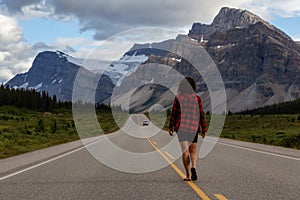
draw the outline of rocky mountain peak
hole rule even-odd
[[[246,10],[237,9],[225,7],[223,7],[219,12],[217,16],[214,19],[212,25],[214,27],[219,31],[223,32],[235,28],[247,28],[252,24],[256,24],[257,22],[261,22],[264,24],[269,26],[269,24],[258,16]]]
[[[219,32],[226,32],[233,29],[246,29],[255,24],[260,23],[265,26],[272,30],[278,34],[282,35],[288,40],[293,40],[283,32],[263,19],[247,10],[238,9],[226,7],[223,7],[219,12],[210,25],[198,23],[194,23],[188,35],[193,38],[199,40],[203,38],[207,40],[212,33]]]
[[[234,9],[225,7],[221,9],[219,13],[210,25],[195,23],[189,33],[189,37],[178,37],[171,43],[172,47],[169,49],[176,49],[176,52],[187,52],[189,58],[196,58],[199,52],[191,50],[190,47],[200,45],[206,50],[216,65],[222,77],[226,92],[228,109],[234,112],[249,109],[300,98],[300,45],[294,41],[282,31],[267,22],[256,15],[246,10]],[[197,92],[203,97],[204,109],[210,110],[210,95],[207,89],[207,85],[196,70],[194,66],[186,60],[178,55],[172,53],[168,53],[164,55],[157,55],[153,50],[153,45],[149,44],[148,51],[149,58],[145,65],[124,79],[125,85],[132,85],[140,80],[154,80],[154,77],[160,76],[158,80],[172,80],[177,79],[167,70],[159,72],[152,70],[156,74],[146,73],[146,67],[158,65],[168,65],[184,76],[190,76],[196,79],[198,88]],[[135,101],[131,102],[131,109],[137,111],[145,111],[153,105],[156,104],[167,106],[171,105],[173,97],[165,90],[161,88],[155,88],[151,86],[144,87],[132,96]],[[118,98],[115,102],[122,102],[127,96],[121,94],[129,88],[118,88],[120,92]],[[156,44],[157,47],[162,44]]]
[[[23,74],[19,74],[7,82],[6,84],[13,88],[17,88],[34,89],[37,91],[47,91],[50,96],[56,95],[57,99],[71,101],[74,82],[78,72],[78,70],[82,67],[70,61],[72,57],[60,51],[53,52],[49,51],[45,51],[39,53],[34,60],[32,66],[29,71]],[[107,75],[103,74],[99,79],[98,75],[91,72],[84,68],[81,69],[84,71],[84,77],[88,80],[93,80],[98,81],[98,86],[96,90],[96,102],[102,102],[107,99],[111,96],[114,85],[111,80]]]

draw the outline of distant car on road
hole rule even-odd
[[[144,120],[143,122],[143,126],[148,126],[149,124],[148,120]]]

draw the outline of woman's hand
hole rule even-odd
[[[168,131],[170,136],[173,136],[173,131],[169,129],[169,131]]]
[[[206,137],[206,133],[204,132],[202,132],[201,135],[203,139]]]

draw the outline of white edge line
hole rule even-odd
[[[59,159],[63,157],[67,156],[83,149],[87,147],[88,146],[92,145],[103,140],[104,139],[100,140],[102,139],[95,141],[87,145],[83,145],[83,146],[69,152],[65,153],[61,155],[45,161],[32,166],[24,169],[7,175],[2,177],[0,177],[0,181],[1,181],[14,176],[30,170],[46,164]]]
[[[237,148],[250,151],[254,152],[261,153],[274,156],[285,158],[295,160],[300,161],[300,158],[299,158],[288,156],[278,154],[264,151],[254,149],[243,147],[230,144],[227,144],[222,142],[218,142],[218,144],[222,144],[223,145]]]

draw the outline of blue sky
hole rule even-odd
[[[163,1],[159,0],[146,1],[140,0],[87,0],[83,1],[65,0],[28,0],[24,1],[16,0],[0,0],[0,82],[4,82],[10,79],[17,74],[28,71],[37,53],[46,50],[61,50],[75,57],[85,58],[96,47],[108,38],[123,31],[130,30],[135,28],[150,27],[168,28],[181,33],[187,33],[194,22],[198,22],[210,24],[221,8],[225,6],[235,8],[246,9],[259,16],[284,31],[295,40],[300,40],[300,7],[299,0],[286,0],[283,4],[281,0],[225,0],[221,1],[217,0],[187,0],[183,2],[182,0],[167,0]],[[138,35],[141,42],[150,42],[149,38],[155,37],[157,33],[149,34],[142,33]],[[158,33],[165,36],[161,40],[169,38],[175,34],[164,33]],[[116,44],[115,50],[121,50]]]
[[[79,24],[78,20],[62,21],[55,20],[51,19],[36,18],[32,19],[23,19],[19,20],[20,26],[22,27],[25,40],[31,44],[35,44],[35,43],[40,41],[44,42],[48,44],[55,42],[56,38],[62,37],[66,38],[83,37],[92,40],[93,38],[93,31],[80,31]],[[300,38],[300,17],[286,17],[274,16],[274,19],[271,19],[269,22],[274,25],[278,28],[282,30],[290,36],[295,39]]]
[[[290,17],[286,18],[278,16],[271,20],[270,19],[270,23],[274,25],[278,28],[285,32],[287,34],[295,40],[299,40],[300,42],[300,17]]]
[[[28,42],[32,44],[33,44],[40,41],[50,44],[54,42],[56,38],[60,37],[64,37],[68,38],[77,37],[81,34],[80,33],[78,26],[78,22],[77,20],[69,21],[59,21],[51,19],[34,18],[32,19],[23,19],[19,20],[20,26],[22,27],[23,31],[24,39]]]

